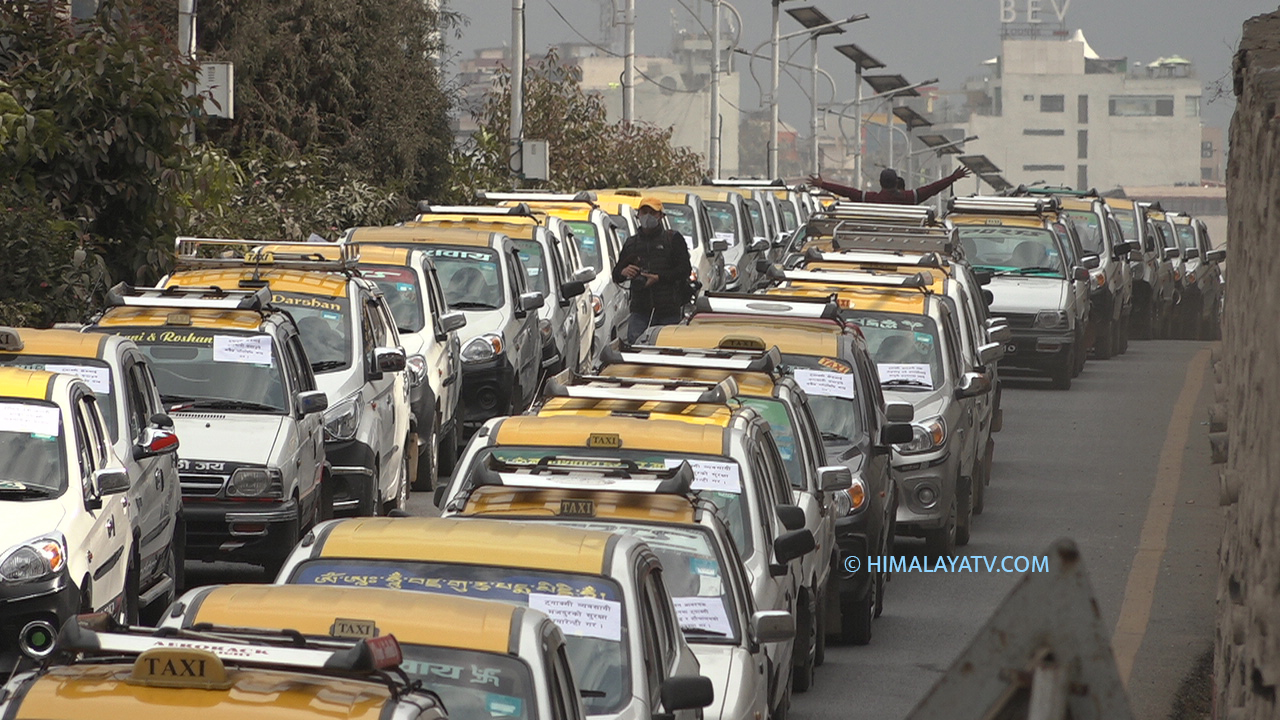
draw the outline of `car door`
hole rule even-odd
[[[446,332],[442,326],[440,318],[449,311],[444,296],[441,282],[433,262],[424,255],[423,266],[425,281],[425,293],[435,339],[431,346],[427,361],[429,372],[433,373],[438,407],[442,414],[442,424],[447,425],[457,418],[461,372],[460,342],[456,332]]]
[[[111,453],[102,419],[93,394],[74,391],[72,422],[80,474],[85,524],[82,530],[83,546],[79,551],[87,553],[90,588],[90,603],[94,611],[106,609],[123,591],[129,562],[130,528],[124,493],[97,498],[92,480],[96,472],[111,466]]]
[[[295,458],[300,498],[310,498],[319,488],[325,459],[323,437],[323,413],[317,412],[299,416],[295,411],[293,422],[296,432],[297,454]],[[316,390],[315,379],[298,335],[290,333],[286,338],[281,351],[295,407],[297,397],[300,393]],[[319,495],[314,495],[312,502],[319,502]]]
[[[610,281],[604,284],[606,309],[613,319],[616,337],[624,338],[629,317],[628,295],[618,283]],[[610,274],[619,257],[624,239],[618,229],[610,223],[597,221],[595,224],[600,235],[602,244],[608,259],[601,272],[606,275]]]
[[[536,311],[520,311],[520,297],[529,291],[527,277],[517,249],[513,247],[508,249],[506,256],[506,270],[511,291],[510,300],[514,326],[512,330],[513,366],[520,394],[516,399],[516,405],[522,411],[534,392],[541,363],[541,347]],[[545,298],[543,302],[554,301]]]
[[[132,482],[125,499],[140,538],[139,557],[141,561],[139,571],[144,583],[155,575],[172,538],[172,525],[176,509],[170,499],[170,485],[176,482],[175,453],[166,453],[140,458],[135,457],[133,447],[143,442],[147,429],[153,427],[150,418],[159,411],[148,383],[150,377],[137,352],[130,351],[125,354],[121,364],[126,416],[121,425],[122,435],[127,435],[128,441],[120,443],[118,455],[128,471]]]
[[[593,335],[595,328],[589,284],[583,293],[571,299],[571,308],[576,320],[579,348],[576,367],[585,368],[589,360]],[[548,232],[549,236],[558,248],[568,277],[572,277],[578,270],[584,267],[575,244],[566,241],[553,232]]]
[[[973,477],[977,454],[976,442],[977,438],[976,425],[977,418],[976,399],[971,397],[953,401],[957,408],[955,416],[957,429],[955,450],[961,453],[961,476]],[[960,337],[961,332],[956,319],[949,307],[944,304],[939,307],[946,346],[945,350],[946,360],[951,376],[951,387],[956,387],[964,373],[970,370]]]
[[[365,377],[364,398],[365,410],[372,418],[368,428],[369,435],[361,439],[370,445],[377,459],[379,475],[378,482],[382,498],[392,497],[397,470],[395,448],[403,442],[403,438],[393,436],[395,404],[393,400],[394,380],[390,373],[376,373],[375,350],[385,346],[386,331],[372,295],[362,289],[359,294],[359,317]]]

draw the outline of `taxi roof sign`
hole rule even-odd
[[[696,299],[693,314],[706,313],[721,313],[794,317],[803,318],[835,320],[839,318],[839,311],[832,298],[792,297],[770,296],[766,298],[756,294],[708,292]],[[755,348],[745,347],[741,349],[764,351],[765,347]]]
[[[266,240],[179,237],[175,240],[176,266],[180,269],[223,267],[265,267],[269,269],[281,269],[324,272],[354,272],[359,262],[359,244],[343,242],[298,242]]]
[[[948,202],[949,213],[986,213],[1024,215],[1037,215],[1060,210],[1060,202],[1055,195],[1041,195],[1039,196],[985,196],[951,197]]]
[[[594,206],[597,196],[593,191],[582,191],[575,193],[559,193],[539,191],[504,191],[500,192],[480,191],[475,194],[478,199],[496,202],[541,202],[564,203],[587,203]]]
[[[655,469],[641,469],[633,464],[629,467],[606,467],[594,473],[590,467],[573,467],[557,470],[546,464],[534,467],[509,465],[491,455],[478,466],[470,482],[472,488],[500,486],[510,488],[541,489],[569,489],[668,494],[689,496],[695,477],[694,469],[687,460],[676,465]]]
[[[16,329],[7,327],[0,327],[0,351],[13,352],[18,352],[24,349],[24,343],[20,335]]]
[[[219,287],[173,286],[162,288],[134,287],[122,282],[109,289],[106,296],[106,306],[111,307],[129,306],[137,307],[242,310],[259,311],[268,306],[271,298],[269,289],[265,286],[254,289],[225,290]]]
[[[226,689],[231,687],[232,681],[221,659],[210,651],[198,648],[156,647],[147,650],[138,655],[128,680],[129,684],[169,688]]]

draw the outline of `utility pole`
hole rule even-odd
[[[861,63],[856,63],[854,132],[856,146],[854,180],[854,187],[858,189],[864,189],[863,172],[862,110],[862,77],[863,71]]]
[[[625,34],[624,47],[623,102],[622,114],[624,123],[629,125],[634,122],[635,53],[635,0],[626,0],[624,15]]]
[[[780,58],[779,56],[780,48],[779,27],[780,23],[780,3],[784,0],[772,0],[771,51],[771,75],[770,94],[768,99],[771,109],[768,145],[767,178],[772,179],[779,177],[778,165],[779,107],[777,97],[779,90]]]
[[[523,142],[523,108],[525,56],[524,41],[524,0],[513,0],[512,8],[511,79],[511,100],[509,126],[510,148],[510,167],[517,185],[523,172],[522,146]]]
[[[819,33],[813,33],[810,38],[812,63],[811,67],[810,88],[811,110],[811,144],[810,148],[811,160],[810,175],[820,175],[819,141],[818,137],[819,117],[817,89],[818,85],[818,45]]]
[[[196,0],[178,0],[178,14],[179,48],[181,56],[188,59],[195,58],[196,36],[195,30],[196,20]]]
[[[720,175],[720,75],[721,69],[720,22],[721,0],[712,0],[711,47],[710,124],[709,155],[708,162],[711,179],[719,179]]]

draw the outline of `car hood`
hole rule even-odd
[[[948,403],[951,399],[949,394],[942,389],[927,391],[896,390],[891,388],[884,388],[884,395],[886,402],[903,402],[910,403],[914,408],[914,423],[919,424],[925,420],[942,415]]]
[[[713,703],[704,710],[704,720],[749,720],[750,698],[743,693],[732,691],[746,685],[741,673],[751,670],[751,665],[745,657],[746,651],[737,645],[699,643],[694,640],[689,644],[699,663],[701,675],[711,680],[716,695]]]
[[[181,445],[180,457],[185,460],[203,460],[260,465],[266,465],[275,455],[275,448],[285,430],[286,416],[280,415],[198,411],[192,412],[180,411],[171,414]]]
[[[472,339],[486,333],[495,333],[502,335],[507,322],[508,314],[503,310],[466,310],[465,314],[467,321],[466,325],[457,334],[463,347]]]
[[[41,500],[11,501],[6,500],[0,501],[0,554],[15,545],[53,531],[59,527],[65,515],[65,510],[58,498]]]
[[[1068,281],[1064,278],[997,276],[986,287],[993,294],[993,301],[990,307],[991,313],[995,315],[1008,312],[1033,314],[1042,310],[1056,310],[1064,307],[1064,302],[1068,289]]]

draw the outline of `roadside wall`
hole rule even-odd
[[[1235,62],[1234,89],[1238,102],[1229,133],[1231,150],[1227,175],[1231,276],[1227,288],[1222,377],[1226,383],[1229,456],[1222,480],[1222,502],[1226,509],[1218,595],[1219,619],[1215,661],[1215,717],[1221,720],[1272,720],[1280,716],[1276,687],[1280,686],[1280,251],[1280,126],[1280,15],[1279,11],[1247,20]]]

